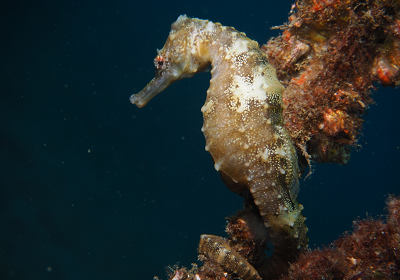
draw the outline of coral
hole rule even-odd
[[[296,263],[292,264],[290,268],[290,272],[288,276],[281,278],[282,280],[299,279],[399,279],[400,275],[400,221],[399,217],[400,209],[400,198],[390,197],[387,203],[388,216],[385,223],[382,219],[370,219],[355,221],[353,233],[347,233],[333,244],[331,248],[319,249],[301,255]]]
[[[375,80],[386,86],[400,85],[400,1],[361,1],[351,0],[341,1],[335,0],[323,1],[305,0],[296,2],[293,13],[289,18],[289,23],[276,28],[285,30],[282,35],[269,41],[262,49],[267,53],[270,62],[277,70],[278,77],[285,86],[283,98],[285,104],[284,115],[287,128],[300,154],[319,163],[328,162],[347,164],[350,157],[350,146],[355,146],[361,133],[363,121],[362,116],[373,101],[370,94]]]

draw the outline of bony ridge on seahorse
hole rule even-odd
[[[259,48],[258,44],[233,28],[209,21],[192,18],[182,15],[172,25],[169,36],[163,48],[158,53],[154,61],[156,73],[151,82],[140,92],[131,96],[130,101],[139,107],[143,107],[155,96],[177,80],[192,76],[212,66],[212,76],[205,103],[201,110],[204,117],[204,123],[202,129],[206,139],[206,150],[210,152],[215,164],[215,169],[219,171],[224,182],[230,190],[243,195],[250,192],[271,238],[274,249],[274,256],[279,259],[286,254],[297,255],[299,251],[307,246],[308,239],[306,234],[307,230],[301,213],[302,207],[297,201],[299,188],[297,155],[289,135],[284,126],[282,111],[282,95],[283,87],[276,77],[275,69],[268,63],[267,57]]]

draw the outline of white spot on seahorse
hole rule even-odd
[[[275,154],[277,155],[281,155],[279,156],[285,157],[287,154],[283,147],[279,147],[275,150]]]
[[[219,171],[222,163],[222,161],[218,162],[217,161],[214,165],[215,169],[218,171]]]
[[[249,80],[249,77],[243,77],[239,75],[235,75],[232,80],[232,84],[230,87],[230,91],[233,95],[232,97],[236,102],[236,112],[241,113],[249,109],[251,101],[256,101],[261,104],[265,103],[267,96],[266,90],[265,90],[268,86],[266,82],[265,78],[260,75],[254,76],[252,80]]]
[[[201,109],[202,112],[205,113],[210,113],[208,112],[212,111],[214,103],[211,99],[210,101],[205,104]]]
[[[215,24],[211,21],[209,21],[205,27],[204,30],[206,32],[212,33],[215,32]]]
[[[247,40],[242,40],[244,39],[238,38],[230,48],[230,50],[234,53],[239,54],[244,52],[248,52],[248,49],[247,44],[248,44]]]
[[[267,161],[269,157],[269,150],[267,147],[264,152],[261,154],[261,158],[263,161]]]

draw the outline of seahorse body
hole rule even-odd
[[[139,93],[130,97],[131,102],[142,108],[146,103],[176,80],[189,77],[208,68],[210,64],[212,77],[205,104],[202,108],[204,123],[202,130],[206,139],[206,149],[212,156],[215,166],[229,189],[238,193],[249,190],[270,233],[276,252],[284,248],[296,250],[307,245],[306,228],[304,222],[305,218],[301,214],[302,206],[296,201],[299,189],[297,155],[289,135],[284,126],[282,112],[282,98],[281,93],[284,89],[276,77],[275,69],[269,64],[266,56],[259,48],[258,44],[233,28],[209,21],[186,17],[182,15],[173,24],[168,38],[155,60],[156,70],[155,78]]]

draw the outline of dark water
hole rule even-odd
[[[0,74],[0,279],[151,279],[155,275],[164,277],[164,267],[179,262],[187,266],[196,261],[196,251],[200,233],[224,235],[225,217],[234,214],[241,206],[241,199],[227,190],[214,169],[209,154],[204,151],[205,141],[200,129],[202,125],[201,109],[210,77],[207,73],[176,83],[141,110],[130,104],[128,96],[139,91],[154,75],[153,62],[156,49],[162,47],[173,21],[181,14],[209,19],[233,26],[262,43],[279,33],[268,28],[286,21],[291,1],[240,2],[192,1],[85,1],[3,1],[0,5]],[[400,165],[399,114],[400,92],[393,89],[380,89],[374,96],[377,104],[367,114],[361,151],[354,151],[349,166],[319,165],[311,179],[301,182],[300,202],[304,204],[312,247],[327,244],[352,227],[352,221],[369,213],[374,217],[383,213],[384,201],[389,193],[399,194]]]

